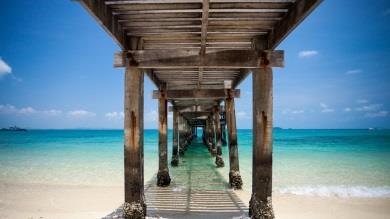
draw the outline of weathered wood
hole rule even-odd
[[[212,113],[208,118],[209,124],[209,133],[210,151],[212,156],[216,156],[217,154],[216,144],[215,137],[215,125]]]
[[[157,185],[162,187],[169,186],[171,180],[169,174],[168,164],[167,143],[167,107],[166,90],[166,86],[161,85],[160,89],[159,104],[159,170],[157,176]]]
[[[241,189],[242,187],[242,181],[241,176],[239,170],[239,162],[238,153],[237,134],[236,125],[235,108],[234,97],[232,94],[231,90],[228,90],[228,96],[225,101],[226,117],[228,131],[229,153],[230,170],[229,175],[229,182],[230,186],[234,189]]]
[[[269,219],[274,218],[272,207],[272,127],[273,106],[272,77],[272,68],[268,67],[260,68],[253,71],[253,150],[252,193],[250,204],[250,215],[254,218],[258,219],[263,218]]]
[[[167,96],[165,97],[169,100],[176,99],[222,99],[226,98],[226,94],[224,89],[203,89],[199,90],[167,90]],[[240,90],[236,89],[237,90],[231,90],[231,95],[233,95],[233,97],[239,97],[240,95]],[[155,90],[154,92],[153,90],[153,99],[157,99],[160,95],[160,91]]]
[[[140,68],[183,68],[183,69],[204,67],[202,68],[232,68],[230,69],[239,68],[256,68],[260,67],[264,61],[267,61],[267,65],[274,67],[284,67],[284,51],[268,51],[246,50],[235,50],[213,51],[206,52],[203,61],[198,54],[194,55],[194,51],[189,49],[185,50],[167,50],[151,50],[129,51],[129,57],[136,66]],[[168,56],[168,58],[164,56]]]
[[[273,31],[269,34],[268,43],[268,49],[275,49],[285,37],[287,37],[289,33],[293,30],[323,1],[321,0],[299,0],[294,4],[290,7],[288,13],[284,17],[276,26]]]
[[[104,4],[104,1],[84,0],[79,0],[79,1],[84,8],[91,14],[102,27],[117,43],[122,49],[128,49],[126,35],[125,35],[123,30],[117,21],[117,17],[114,17],[112,13],[112,9]]]
[[[214,121],[215,125],[216,143],[216,158],[215,163],[217,167],[224,167],[224,162],[222,156],[222,147],[221,132],[220,113],[220,107],[219,105],[215,107],[214,108]]]
[[[144,113],[143,108],[144,107],[143,100],[143,91],[144,79],[142,71],[138,68],[127,66],[125,74],[125,96],[124,100],[125,104],[124,111],[125,116],[124,127],[124,146],[125,190],[125,207],[126,214],[135,216],[136,218],[146,217],[146,206],[144,198],[144,174],[143,139],[143,117]]]
[[[172,156],[171,165],[174,166],[178,166],[179,161],[178,140],[178,118],[178,114],[177,110],[173,110],[173,131],[172,135],[173,139],[172,146]]]
[[[176,110],[182,113],[191,112],[211,112],[213,105],[209,106],[210,105],[190,105],[192,106],[178,107],[172,107],[172,106],[168,108],[170,112],[174,112]]]
[[[179,114],[178,118],[179,140],[179,155],[182,156],[184,155],[185,149],[185,134],[184,121],[185,123],[183,116]]]
[[[114,62],[113,66],[116,68],[121,67],[125,67],[126,65],[126,57],[125,53],[121,51],[122,52],[115,52],[114,55]]]

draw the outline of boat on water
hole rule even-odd
[[[1,128],[0,131],[27,131],[27,129],[21,128],[16,126],[12,126],[8,128]]]

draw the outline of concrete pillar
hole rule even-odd
[[[130,66],[126,66],[125,76],[124,121],[124,168],[125,178],[124,176],[125,184],[125,202],[123,206],[124,216],[131,218],[144,218],[146,215],[146,207],[144,195],[144,172],[143,143],[144,131],[143,127],[144,105],[143,101],[144,89],[144,74],[140,69]]]
[[[273,84],[272,68],[266,66],[253,71],[253,150],[253,163],[252,192],[249,213],[252,218],[259,219],[272,219],[274,216],[272,205],[272,133],[273,127],[272,123],[273,111],[273,105],[272,82]]]

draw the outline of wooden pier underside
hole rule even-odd
[[[176,159],[171,166],[180,166],[180,156],[184,154],[196,134],[196,127],[203,127],[203,142],[215,159],[215,163],[218,168],[225,166],[221,156],[222,132],[226,133],[222,118],[226,118],[226,122],[229,144],[229,186],[234,189],[241,189],[243,184],[239,170],[238,147],[234,99],[240,96],[239,84],[252,72],[253,78],[253,160],[252,193],[249,210],[249,217],[257,219],[274,219],[272,205],[272,167],[273,67],[284,67],[284,51],[274,50],[292,30],[320,4],[321,0],[78,0],[112,37],[123,50],[114,54],[114,67],[125,67],[125,204],[123,208],[128,214],[128,218],[145,218],[149,196],[144,197],[143,178],[144,165],[143,150],[143,82],[145,73],[157,87],[152,97],[159,100],[159,170],[157,176],[157,185],[162,187],[169,186],[171,181],[167,160],[167,102],[172,105],[170,109],[175,114],[174,147],[176,151],[171,155]],[[226,107],[220,107],[223,101]]]

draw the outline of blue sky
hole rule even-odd
[[[2,0],[0,10],[0,127],[15,125],[31,128],[123,128],[123,69],[113,69],[113,54],[120,49],[109,36],[77,2],[65,0],[61,1],[22,1]],[[274,125],[287,128],[347,128],[390,127],[390,1],[384,0],[369,1],[365,0],[350,1],[326,0],[277,48],[285,51],[285,68],[274,69]],[[242,97],[236,100],[237,128],[252,128],[252,82],[249,76],[240,86]],[[151,91],[155,88],[146,77],[145,82],[145,128],[157,128],[157,101],[151,98]]]

